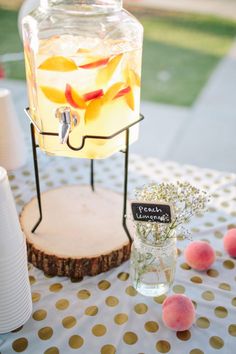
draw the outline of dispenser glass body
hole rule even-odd
[[[23,19],[23,35],[30,114],[40,130],[57,133],[59,136],[36,135],[41,149],[49,154],[63,156],[91,158],[92,159],[107,157],[125,147],[125,131],[111,139],[86,139],[83,146],[83,136],[103,136],[108,137],[139,119],[140,109],[140,93],[143,29],[139,22],[131,15],[120,7],[120,0],[111,0],[111,7],[109,1],[51,0],[46,1],[47,5],[43,4],[35,11]],[[138,139],[138,124],[130,128],[130,143]],[[70,146],[76,147],[77,151],[70,148],[67,143],[69,137]]]

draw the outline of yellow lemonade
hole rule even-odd
[[[59,133],[59,136],[49,136],[37,135],[38,142],[41,149],[49,154],[62,156],[81,157],[94,159],[107,157],[125,147],[125,132],[110,140],[94,139],[86,139],[83,148],[77,151],[69,148],[67,144],[69,137],[69,144],[76,149],[82,147],[83,137],[87,135],[96,136],[110,136],[120,130],[139,119],[140,105],[141,48],[126,48],[125,42],[115,41],[104,44],[103,48],[96,49],[96,42],[90,49],[84,39],[69,35],[63,35],[39,40],[36,51],[32,51],[25,42],[25,49],[26,71],[29,91],[30,111],[33,118],[42,131]],[[138,125],[134,125],[130,130],[130,143],[138,139]]]

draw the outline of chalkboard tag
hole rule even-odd
[[[172,218],[171,205],[169,204],[146,203],[138,202],[132,202],[131,205],[133,217],[135,221],[144,222],[152,222],[168,224],[172,222]]]

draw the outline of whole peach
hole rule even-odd
[[[195,321],[195,309],[191,300],[186,296],[182,294],[177,294],[167,297],[164,301],[162,307],[162,318],[165,325],[169,328],[176,331],[183,331],[189,329]]]
[[[184,252],[184,254],[186,261],[193,269],[201,271],[206,270],[212,265],[215,260],[215,252],[211,245],[210,246],[207,242],[201,241],[192,241],[186,248]]]
[[[232,257],[236,257],[236,229],[235,228],[228,230],[228,231],[225,235],[223,241],[225,251]]]

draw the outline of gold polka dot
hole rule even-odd
[[[177,338],[183,341],[186,341],[190,339],[191,337],[191,332],[188,330],[184,330],[186,331],[177,331],[176,334]]]
[[[114,321],[116,324],[121,325],[127,322],[128,320],[128,315],[124,313],[120,313],[116,315],[115,314]]]
[[[154,297],[154,301],[159,304],[162,304],[166,298],[166,295],[159,295],[161,296]]]
[[[209,342],[212,347],[216,349],[220,349],[224,346],[224,342],[223,339],[217,336],[214,336],[210,337],[210,338]]]
[[[227,220],[225,217],[221,216],[216,219],[220,222],[226,222]]]
[[[68,316],[64,318],[63,317],[62,323],[63,327],[68,329],[74,327],[76,325],[77,321],[75,317],[73,316]]]
[[[224,235],[223,234],[223,233],[217,230],[217,231],[214,232],[215,237],[219,239],[222,239]]]
[[[98,287],[99,289],[104,291],[110,288],[111,285],[110,282],[106,281],[107,280],[103,280],[98,283]]]
[[[8,179],[11,181],[15,179],[15,177],[12,173],[12,175],[8,175]]]
[[[219,272],[215,269],[208,269],[207,271],[207,275],[211,277],[218,277],[219,276]]]
[[[223,264],[224,268],[229,269],[233,269],[235,266],[234,262],[231,260],[227,260],[223,262]]]
[[[216,256],[221,257],[222,257],[222,252],[220,251],[215,251],[216,255]]]
[[[116,353],[116,349],[113,345],[107,344],[108,345],[104,345],[101,349],[101,354],[114,354]]]
[[[18,190],[19,188],[19,186],[15,185],[11,185],[11,188],[14,192],[14,190]]]
[[[68,308],[69,306],[69,301],[66,299],[61,299],[57,301],[55,305],[58,310],[64,310]]]
[[[36,283],[36,278],[35,277],[30,275],[29,278],[30,284],[32,285]]]
[[[236,297],[234,297],[231,302],[233,306],[236,306]]]
[[[180,266],[182,269],[187,270],[191,270],[191,267],[186,263],[182,263]]]
[[[177,249],[177,255],[178,257],[181,256],[182,252],[178,247]]]
[[[201,350],[197,348],[195,348],[191,350],[189,354],[203,354],[205,353]]]
[[[136,296],[137,294],[137,293],[136,289],[132,286],[128,286],[125,291],[127,295],[128,294],[130,296]]]
[[[44,180],[49,178],[51,176],[49,174],[45,174],[40,177]]]
[[[126,344],[131,345],[135,344],[138,340],[138,336],[133,332],[126,332],[123,336],[123,340]]]
[[[28,345],[28,340],[26,338],[22,337],[17,339],[12,343],[12,347],[15,352],[20,352],[18,353],[25,351],[27,349]]]
[[[146,322],[144,326],[146,330],[147,331],[153,333],[157,332],[159,328],[159,326],[157,322],[153,321],[149,321],[147,322]]]
[[[231,291],[231,287],[230,284],[226,283],[220,283],[219,286],[220,289],[228,291]]]
[[[202,297],[204,300],[211,301],[215,299],[214,293],[211,291],[206,291],[202,293]]]
[[[191,281],[196,284],[201,284],[202,282],[202,281],[201,277],[197,276],[194,276],[190,278]]]
[[[210,244],[210,241],[208,239],[202,238],[201,241],[205,242],[209,244]]]
[[[91,295],[89,291],[85,289],[82,289],[84,290],[80,290],[77,294],[77,297],[82,300],[88,299]]]
[[[170,351],[171,347],[170,343],[169,342],[164,340],[161,340],[156,343],[156,347],[157,351],[159,351],[161,353],[168,353]]]
[[[191,232],[196,233],[200,232],[200,229],[195,227],[193,227],[192,229],[191,227]]]
[[[38,335],[41,340],[47,340],[51,338],[53,334],[53,329],[50,327],[45,327],[41,328],[38,332]]]
[[[191,300],[196,310],[197,306],[197,303],[193,300]]]
[[[199,317],[196,322],[197,326],[200,328],[206,329],[207,328],[210,326],[210,320],[209,322],[208,318],[204,317]]]
[[[108,296],[110,297],[107,297],[105,301],[107,306],[114,307],[118,305],[119,303],[119,302],[118,298],[117,298],[113,296]]]
[[[209,207],[208,210],[210,212],[216,212],[217,209],[213,207]]]
[[[134,311],[138,314],[143,314],[147,312],[148,308],[148,307],[147,305],[143,303],[138,303],[140,304],[136,304],[134,307]]]
[[[36,311],[32,314],[33,319],[37,321],[41,321],[45,319],[47,315],[47,311],[44,310],[44,309],[40,309]]]
[[[206,222],[203,224],[207,227],[211,227],[215,225],[214,224],[210,222]]]
[[[73,349],[78,349],[83,346],[84,342],[84,340],[81,336],[77,335],[74,335],[70,337],[69,340],[69,346]]]
[[[236,324],[232,324],[228,327],[228,331],[231,336],[236,336]]]
[[[58,283],[55,283],[53,284],[49,287],[49,290],[52,292],[58,292],[63,288],[62,284]]]
[[[91,306],[86,308],[84,313],[88,316],[95,316],[98,312],[98,307],[96,306]]]
[[[30,174],[31,173],[27,170],[23,170],[25,171],[22,171],[22,175],[25,176],[29,176]]]
[[[59,349],[56,347],[52,347],[48,348],[45,352],[44,350],[44,354],[59,354]]]
[[[105,326],[101,324],[99,324],[95,325],[92,329],[92,331],[93,335],[99,337],[105,335],[105,334],[107,330]]]
[[[49,278],[47,279],[53,278],[53,275],[48,274],[44,273],[45,278]]]
[[[122,272],[117,275],[118,279],[120,279],[122,281],[126,281],[129,277],[129,273],[123,272]]]
[[[228,313],[228,312],[226,308],[222,306],[219,306],[215,308],[214,311],[215,315],[220,318],[224,318],[227,317]]]
[[[34,292],[32,294],[32,302],[38,302],[40,300],[41,296],[41,294]]]
[[[178,294],[181,294],[185,292],[185,287],[181,285],[176,285],[173,287],[173,291]]]

